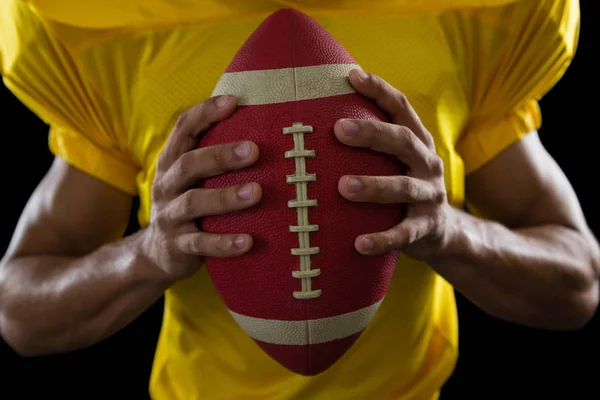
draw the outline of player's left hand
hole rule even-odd
[[[433,138],[424,126],[404,95],[381,78],[358,70],[352,70],[348,78],[358,92],[374,101],[389,116],[391,123],[369,120],[338,120],[333,128],[338,139],[348,146],[369,148],[375,151],[391,154],[407,166],[407,176],[343,176],[338,183],[338,189],[342,196],[351,201],[359,202],[390,203],[405,203],[407,212],[402,222],[387,231],[362,235],[356,238],[355,247],[362,254],[369,255],[380,254],[400,249],[412,257],[425,260],[439,256],[443,252],[449,236],[449,221],[452,211],[447,199],[443,170],[443,162],[436,152]]]

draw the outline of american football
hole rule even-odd
[[[239,107],[231,117],[213,127],[201,138],[200,147],[245,140],[256,142],[260,152],[259,160],[252,167],[212,178],[202,182],[206,188],[224,187],[249,182],[258,182],[264,191],[261,202],[249,210],[204,218],[201,222],[203,230],[214,233],[244,232],[253,236],[254,246],[249,253],[237,258],[210,258],[206,260],[208,271],[223,301],[238,324],[273,359],[298,374],[315,375],[329,368],[349,350],[373,318],[382,302],[395,267],[397,255],[365,256],[358,253],[354,246],[355,237],[365,233],[387,230],[402,220],[402,210],[399,206],[349,202],[338,193],[338,180],[345,175],[398,175],[403,173],[402,164],[393,157],[365,149],[351,148],[338,141],[333,132],[334,123],[340,118],[387,119],[374,104],[354,91],[347,78],[349,71],[359,67],[355,60],[322,26],[306,15],[292,9],[283,9],[269,16],[245,42],[216,85],[213,95],[236,95]]]

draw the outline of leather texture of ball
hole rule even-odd
[[[213,95],[229,94],[237,97],[239,106],[232,116],[211,128],[201,139],[200,147],[251,139],[260,150],[259,160],[252,167],[205,180],[202,185],[207,188],[225,187],[255,181],[262,186],[263,198],[255,207],[239,212],[204,218],[201,222],[204,231],[215,233],[247,233],[253,236],[254,245],[250,252],[238,258],[207,258],[206,263],[211,279],[231,314],[244,331],[272,358],[292,371],[304,375],[315,375],[327,369],[346,353],[370,322],[382,301],[394,271],[397,255],[363,256],[354,247],[356,237],[362,234],[387,230],[401,221],[402,211],[400,206],[352,202],[344,199],[338,191],[338,180],[345,175],[398,175],[403,173],[402,164],[393,157],[367,149],[353,148],[342,144],[333,133],[334,123],[341,118],[359,118],[385,121],[387,117],[371,102],[354,91],[347,78],[349,71],[359,66],[345,49],[322,27],[307,15],[291,9],[282,9],[269,16],[242,46],[216,86]]]

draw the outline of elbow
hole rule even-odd
[[[552,295],[541,302],[537,303],[522,304],[522,307],[511,309],[518,312],[508,312],[505,319],[512,322],[533,328],[556,331],[569,332],[579,331],[587,326],[597,311],[600,301],[600,287],[598,279],[590,277],[585,284],[580,279],[578,285],[565,285]]]
[[[61,334],[57,337],[51,335],[46,332],[42,332],[31,326],[27,326],[19,322],[12,321],[8,319],[0,311],[0,336],[11,349],[17,354],[22,357],[31,358],[58,354],[67,352],[75,349],[65,345]]]
[[[23,357],[32,357],[45,355],[49,352],[44,352],[40,347],[44,340],[36,340],[35,335],[35,328],[24,322],[13,317],[22,313],[22,310],[16,309],[15,304],[20,302],[9,293],[6,275],[6,264],[2,263],[0,266],[0,337],[14,352]]]
[[[575,331],[585,328],[594,316],[598,308],[600,301],[600,289],[598,281],[597,279],[595,282],[591,283],[586,290],[572,295],[571,301],[566,302],[570,304],[569,311],[563,320],[561,330],[570,331]]]
[[[562,321],[563,323],[559,328],[565,331],[576,331],[585,328],[595,315],[598,309],[600,302],[600,254],[598,246],[594,238],[592,236],[593,250],[589,252],[590,256],[585,262],[579,265],[579,268],[573,268],[564,281],[570,289],[566,300],[564,303],[565,316]]]
[[[554,311],[548,320],[553,322],[548,324],[547,328],[560,331],[577,331],[585,328],[594,316],[598,308],[600,301],[600,286],[598,280],[590,281],[585,288],[579,288],[579,290],[570,292],[564,299],[558,309]]]
[[[61,333],[52,333],[45,330],[41,330],[37,327],[19,322],[9,320],[0,312],[0,336],[11,349],[21,357],[29,358],[60,354],[86,347],[85,345],[78,346],[74,343],[69,342],[69,332],[66,330]]]
[[[40,325],[30,318],[14,318],[18,315],[22,315],[23,310],[15,310],[10,301],[3,301],[0,308],[0,336],[9,347],[21,357],[35,357],[61,353],[70,350],[64,346],[65,331],[58,335]]]
[[[571,290],[566,302],[566,309],[570,311],[565,319],[564,330],[575,331],[584,328],[591,320],[597,312],[600,302],[600,282],[598,272],[598,259],[593,259],[591,263],[585,268],[581,268],[578,279],[573,279],[570,286]]]
[[[29,331],[13,321],[9,320],[3,313],[0,313],[0,335],[8,346],[21,357],[36,357],[51,354],[51,351],[45,351],[40,347],[41,341],[35,340]]]
[[[585,328],[595,315],[598,309],[600,302],[600,282],[598,272],[598,260],[595,259],[590,262],[579,264],[579,266],[565,270],[561,280],[563,284],[555,289],[558,290],[548,299],[551,303],[546,303],[545,312],[543,310],[539,315],[543,320],[541,328],[562,331],[577,331]]]
[[[19,269],[9,266],[6,260],[0,260],[0,338],[19,356],[29,358],[57,354],[73,350],[70,346],[71,331],[63,326],[48,323],[54,319],[49,315],[41,316],[38,308],[27,297],[26,293],[28,292],[26,284],[15,284],[15,281],[22,283],[11,276],[11,271]]]

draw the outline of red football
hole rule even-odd
[[[210,276],[234,319],[257,344],[274,359],[294,372],[305,375],[315,375],[327,369],[349,349],[376,313],[392,277],[397,255],[363,256],[354,247],[355,238],[361,234],[388,230],[402,219],[400,206],[349,202],[338,193],[338,181],[344,175],[397,175],[402,173],[402,166],[396,158],[366,149],[352,148],[339,142],[333,132],[334,123],[341,118],[352,118],[385,120],[385,116],[369,101],[354,91],[347,78],[348,71],[359,66],[345,49],[322,27],[311,18],[295,10],[284,9],[276,12],[266,19],[242,46],[218,83],[213,95],[228,94],[237,96],[239,107],[231,117],[213,127],[201,140],[200,147],[245,140],[256,142],[260,152],[259,160],[252,167],[206,180],[203,184],[207,189],[257,181],[263,189],[263,198],[257,206],[245,211],[204,218],[201,225],[205,231],[216,233],[247,233],[253,236],[254,246],[248,254],[238,258],[210,258],[206,260]]]

